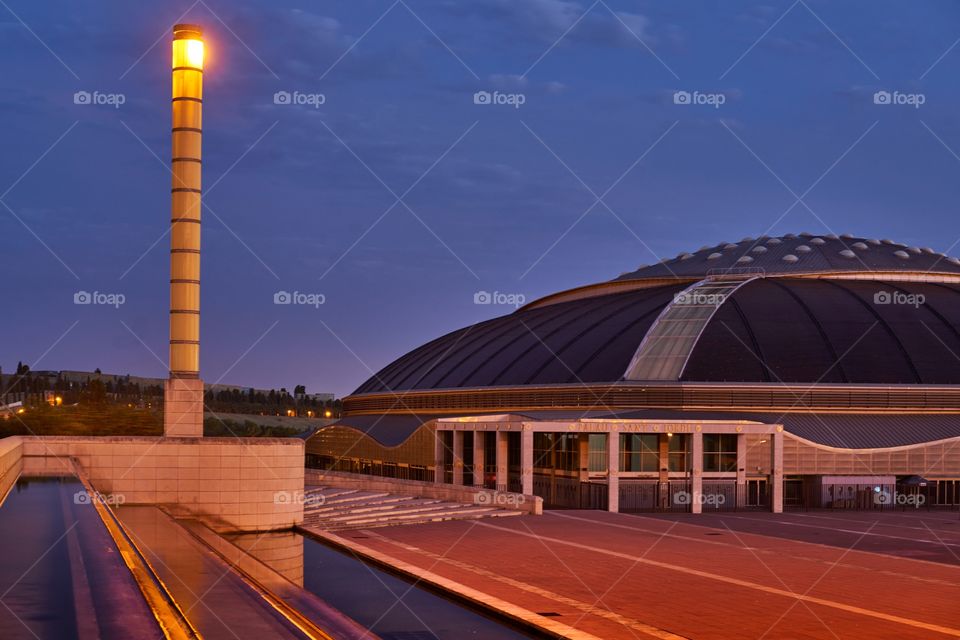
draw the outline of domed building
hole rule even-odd
[[[880,508],[905,505],[958,506],[960,494],[960,259],[888,240],[801,233],[722,243],[646,266],[607,281],[546,296],[504,316],[459,329],[419,347],[383,368],[343,401],[344,417],[307,441],[310,466],[403,478],[479,486],[542,496],[547,506],[633,510],[780,509],[789,507]]]

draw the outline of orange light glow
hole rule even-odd
[[[325,415],[326,418],[330,418],[332,417],[332,413],[330,410],[326,410],[324,415]]]
[[[195,39],[178,39],[173,41],[173,56],[172,65],[174,68],[183,67],[190,67],[199,69],[203,69],[205,48],[203,41]]]

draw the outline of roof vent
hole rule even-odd
[[[746,237],[740,240],[741,243],[753,242],[753,238],[751,237]]]
[[[894,245],[897,244],[897,243],[889,239],[883,239],[881,242],[884,244],[890,245]]]
[[[844,239],[852,239],[855,237],[854,236],[848,233],[845,233],[840,235],[840,237]]]
[[[791,239],[796,238],[796,235],[791,233],[790,233],[783,235],[783,238],[787,239]]]
[[[795,263],[799,261],[799,259],[796,255],[790,254],[786,254],[788,255],[783,256],[782,260],[789,263]]]
[[[808,232],[801,232],[799,235],[802,237],[810,237],[813,235]]]
[[[711,246],[705,245],[703,246],[702,246],[697,250],[698,252],[705,251],[711,248]]]
[[[715,252],[710,254],[707,258],[709,260],[713,260],[722,257],[722,253]]]
[[[694,257],[694,255],[689,253],[684,253],[679,256],[680,261],[684,261]]]
[[[767,240],[767,244],[773,245],[777,245],[782,243],[782,240],[778,238],[769,238],[771,239]]]
[[[918,247],[910,247],[909,246],[908,251],[914,254],[918,255],[922,253],[922,250]]]
[[[811,251],[812,249],[807,245],[799,245],[795,250],[800,253],[807,253]]]
[[[902,250],[898,250],[894,252],[894,255],[899,258],[904,260],[909,259],[909,254],[905,251]]]
[[[728,243],[723,246],[723,249],[727,250],[732,249],[736,249],[737,245],[732,243]]]
[[[819,237],[815,237],[808,241],[812,244],[821,245],[825,244],[826,241]]]
[[[835,234],[829,234],[825,236],[825,237],[832,240],[837,240],[839,239],[837,235]]]
[[[754,253],[756,253],[761,254],[767,252],[768,249],[764,246],[757,246],[750,250]]]
[[[878,246],[882,244],[880,240],[876,239],[868,239],[866,242],[871,245]]]
[[[749,256],[742,256],[736,261],[739,263],[748,263],[753,261],[753,258]]]
[[[868,245],[866,243],[862,242],[856,242],[851,245],[851,246],[856,249],[861,250],[866,250],[868,249]]]
[[[843,257],[847,258],[851,258],[851,259],[856,257],[856,255],[853,251],[848,249],[844,249],[839,252],[839,254]]]
[[[956,265],[960,266],[960,258],[954,257],[949,257],[948,256],[947,261],[955,265]]]
[[[935,250],[929,247],[923,247],[922,250],[924,252],[932,255],[936,255],[937,253]]]

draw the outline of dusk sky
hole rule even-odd
[[[453,329],[514,310],[511,304],[474,304],[477,292],[497,292],[531,300],[552,292],[602,280],[687,250],[750,236],[807,231],[887,238],[958,255],[960,183],[960,6],[953,2],[621,2],[613,0],[437,0],[88,2],[0,0],[3,142],[0,164],[0,247],[4,278],[0,364],[8,374],[20,359],[37,369],[75,369],[165,377],[167,356],[170,194],[170,29],[175,22],[195,22],[206,29],[201,375],[206,382],[349,393],[396,356]],[[273,304],[279,291],[323,295],[322,306]],[[80,291],[123,295],[121,306],[73,303]],[[475,93],[486,91],[507,104],[476,104]],[[75,104],[78,91],[104,104]]]

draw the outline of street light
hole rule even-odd
[[[165,388],[164,433],[168,436],[202,436],[203,398],[203,384],[199,374],[201,207],[202,117],[204,47],[202,28],[191,24],[179,24],[173,27],[172,56],[172,109],[170,310],[169,379]]]

